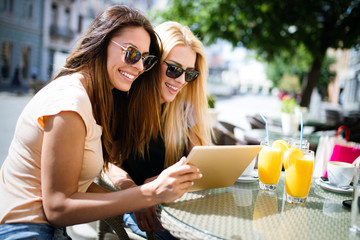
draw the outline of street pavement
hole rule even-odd
[[[31,99],[32,95],[28,94],[24,94],[18,95],[13,93],[5,92],[0,92],[0,131],[1,135],[0,140],[0,159],[1,165],[7,155],[8,151],[14,133],[17,120],[20,115],[22,110],[25,106]]]

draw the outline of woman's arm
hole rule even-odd
[[[108,168],[104,170],[106,174],[117,188],[121,189],[125,189],[137,186],[130,176],[126,171],[119,167],[113,164],[108,164]],[[116,154],[120,151],[117,150],[120,148],[119,144],[120,143],[116,141],[112,143],[114,144],[113,145],[111,154],[114,159]]]
[[[113,164],[109,164],[108,167],[109,168],[104,170],[106,174],[117,188],[122,189],[122,190],[125,189],[137,186],[130,176],[126,171],[119,167]]]
[[[162,172],[156,180],[142,186],[132,188],[122,191],[106,193],[81,193],[77,191],[78,187],[78,181],[82,165],[85,137],[86,132],[84,123],[78,114],[74,112],[61,112],[60,114],[48,117],[45,122],[41,164],[43,204],[45,214],[49,222],[56,227],[60,227],[92,221],[122,214],[155,205],[164,202],[170,202],[182,196],[193,183],[192,180],[202,177],[196,167],[186,164],[184,160],[168,168]],[[90,188],[94,189],[94,185]]]

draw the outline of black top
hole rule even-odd
[[[164,170],[165,152],[165,144],[161,136],[157,136],[159,137],[155,140],[152,138],[149,144],[149,152],[145,151],[144,158],[138,155],[131,153],[129,157],[123,162],[122,167],[130,176],[137,185],[142,185],[147,178],[153,177],[158,175]],[[183,156],[186,156],[187,151],[185,148]]]
[[[122,167],[127,172],[137,185],[142,185],[146,179],[152,177],[156,176],[160,174],[164,168],[165,152],[165,145],[163,139],[159,136],[157,140],[151,139],[149,146],[149,152],[145,151],[144,158],[140,156],[133,153],[124,161]]]

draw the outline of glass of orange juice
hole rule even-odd
[[[260,188],[264,190],[268,190],[272,191],[276,190],[280,175],[282,166],[282,154],[281,149],[274,147],[270,146],[270,144],[266,144],[261,150],[258,155],[258,166],[259,184]]]
[[[308,195],[310,189],[313,171],[314,161],[314,151],[306,149],[302,150],[296,147],[290,147],[284,154],[285,181],[285,185],[286,199],[289,203],[304,203]]]

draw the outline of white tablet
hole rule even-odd
[[[201,179],[194,180],[194,185],[189,188],[188,192],[207,189],[227,187],[233,185],[247,167],[260,151],[263,146],[257,145],[219,145],[215,146],[195,146],[191,151],[187,157],[187,163],[197,166],[200,170],[203,176]]]

